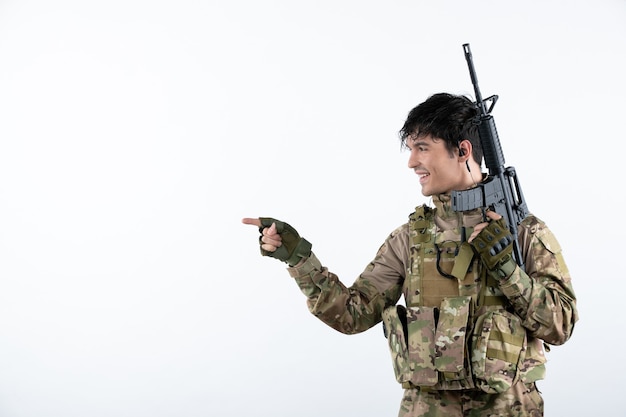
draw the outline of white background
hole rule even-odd
[[[317,256],[349,286],[391,230],[403,223],[413,207],[426,201],[396,137],[409,110],[435,92],[473,94],[461,44],[470,42],[483,96],[500,95],[494,114],[507,162],[517,169],[530,210],[548,223],[561,242],[574,280],[581,319],[570,342],[550,352],[547,379],[541,382],[548,416],[623,416],[624,356],[624,192],[626,65],[626,4],[623,0],[553,1],[286,1],[0,0],[0,417],[396,416],[401,397],[380,325],[361,335],[343,336],[308,314],[304,298],[279,262],[259,255],[256,229],[240,224],[241,217],[271,216],[290,222],[312,243]]]

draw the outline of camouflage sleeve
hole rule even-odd
[[[524,255],[525,271],[516,266],[506,279],[500,282],[500,288],[511,302],[516,312],[524,321],[524,326],[530,331],[533,336],[553,345],[559,345],[565,343],[571,336],[575,324],[578,319],[578,314],[576,306],[576,297],[573,289],[570,275],[562,254],[561,248],[556,238],[543,222],[532,215],[524,221],[520,228],[520,242]]]
[[[287,269],[307,299],[307,305],[311,313],[331,327],[342,333],[351,334],[362,332],[374,326],[382,320],[382,312],[387,306],[394,305],[398,300],[401,294],[405,268],[403,258],[401,254],[404,249],[401,239],[394,231],[380,248],[375,258],[350,287],[346,287],[337,276],[324,267],[313,253],[297,265]]]

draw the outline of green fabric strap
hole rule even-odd
[[[497,345],[502,346],[507,344],[519,347],[523,347],[524,335],[516,335],[499,332],[491,332],[489,343],[496,342]],[[512,351],[508,351],[492,347],[488,347],[486,353],[487,357],[500,359],[516,365],[519,355],[519,350],[515,349]]]
[[[458,255],[455,258],[455,263],[451,273],[452,276],[456,277],[458,281],[463,281],[472,262],[474,257],[474,253],[471,245],[464,241],[460,246]]]
[[[499,359],[513,364],[517,363],[518,355],[512,352],[507,352],[491,348],[488,348],[486,353],[487,357],[492,358]]]
[[[501,343],[505,343],[520,347],[524,346],[523,345],[524,337],[523,335],[514,335],[509,333],[497,332],[493,332],[490,337],[490,341],[494,340]]]

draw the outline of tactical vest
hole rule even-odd
[[[494,280],[489,276],[471,247],[463,238],[471,234],[473,228],[444,230],[437,230],[434,220],[435,210],[419,205],[409,218],[410,257],[403,288],[406,304],[386,308],[383,313],[383,322],[391,353],[396,379],[406,388],[453,390],[479,388],[488,393],[503,392],[521,378],[526,382],[543,377],[543,368],[535,369],[544,362],[541,344],[532,343],[529,357],[527,336],[520,319],[508,309],[507,301]]]

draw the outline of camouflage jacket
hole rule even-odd
[[[288,270],[306,297],[310,312],[331,327],[345,334],[361,333],[381,322],[384,309],[397,304],[401,296],[410,299],[405,282],[411,267],[411,242],[408,222],[392,232],[381,246],[376,255],[351,286],[347,287],[335,275],[322,265],[314,254]],[[506,298],[510,310],[518,316],[530,339],[539,339],[549,344],[559,345],[570,339],[577,317],[576,300],[568,270],[563,260],[560,247],[555,237],[541,220],[531,215],[519,226],[519,241],[525,264],[525,271],[517,267],[509,277],[500,281],[498,285],[498,293]],[[434,222],[437,234],[444,234],[463,226],[470,229],[483,220],[480,210],[461,213],[454,212],[449,208],[450,195],[433,196],[435,208]]]

